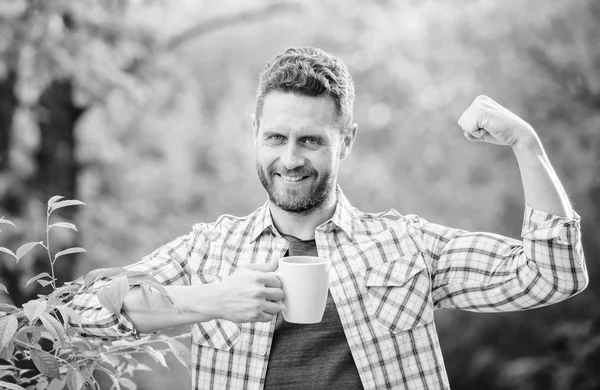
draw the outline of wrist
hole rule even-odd
[[[220,318],[222,317],[221,308],[221,304],[219,298],[221,296],[219,283],[211,283],[207,284],[203,284],[193,285],[192,295],[192,299],[188,299],[189,304],[187,309],[200,319],[198,322],[202,322]]]
[[[516,142],[512,147],[513,152],[518,158],[522,156],[538,156],[546,154],[540,139],[532,128],[528,134],[521,137]]]

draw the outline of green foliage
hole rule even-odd
[[[8,389],[30,390],[43,389],[59,389],[79,390],[87,386],[96,389],[100,388],[95,375],[102,373],[110,378],[113,389],[136,389],[135,383],[130,379],[135,372],[151,369],[139,361],[140,356],[148,356],[163,367],[168,368],[165,355],[171,353],[183,366],[190,367],[190,353],[186,346],[174,338],[162,335],[153,338],[148,336],[132,342],[126,341],[107,342],[83,337],[80,316],[69,306],[69,302],[77,293],[96,291],[102,305],[113,313],[119,314],[130,285],[141,285],[147,304],[150,304],[148,290],[155,289],[168,298],[166,289],[145,273],[129,271],[123,268],[95,270],[73,282],[56,287],[53,269],[58,259],[69,254],[85,252],[83,248],[68,248],[52,255],[49,233],[52,227],[77,230],[74,224],[63,222],[50,223],[51,213],[60,208],[85,204],[77,200],[63,200],[58,195],[49,200],[47,208],[46,228],[47,242],[30,242],[19,247],[15,253],[1,246],[0,251],[13,257],[18,261],[35,247],[40,246],[47,250],[51,274],[43,272],[33,277],[26,283],[26,287],[36,282],[43,286],[52,285],[52,292],[25,303],[20,308],[10,304],[0,304],[0,358],[9,363],[0,365],[0,387]],[[19,361],[31,360],[38,372],[19,368]],[[110,277],[114,279],[105,287],[95,287],[94,282]],[[12,222],[2,217],[0,223],[15,227]],[[0,284],[0,289],[6,292],[6,287]]]

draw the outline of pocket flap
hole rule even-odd
[[[421,253],[418,252],[414,254],[403,256],[396,260],[376,265],[367,269],[364,278],[364,283],[367,287],[386,286],[403,286],[415,275],[425,269],[426,265]]]
[[[230,350],[239,340],[241,332],[241,327],[239,324],[225,320],[212,320],[207,322],[192,324],[191,331],[192,339],[195,343],[217,349],[226,350]]]

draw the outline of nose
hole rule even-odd
[[[292,170],[299,167],[304,165],[305,161],[304,157],[301,155],[301,151],[299,149],[295,144],[291,142],[286,145],[285,150],[281,158],[281,162],[284,167],[288,170]]]

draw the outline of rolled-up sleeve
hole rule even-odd
[[[112,278],[104,278],[97,281],[87,288],[76,295],[69,305],[80,317],[80,323],[74,319],[70,320],[73,326],[80,326],[84,334],[105,338],[138,339],[141,335],[123,310],[117,315],[102,306],[97,295],[98,290],[110,284]],[[191,251],[197,243],[199,231],[195,230],[188,235],[180,237],[164,245],[138,262],[125,267],[129,271],[144,272],[162,285],[190,285],[190,271],[189,260]],[[130,288],[139,286],[139,282],[130,283]]]
[[[580,217],[568,218],[552,215],[526,206],[524,216],[521,240],[490,233],[464,231],[430,223],[423,220],[419,221],[423,241],[430,258],[433,302],[437,308],[452,308],[484,312],[524,310],[560,302],[582,291],[588,285],[588,276],[581,244]]]

